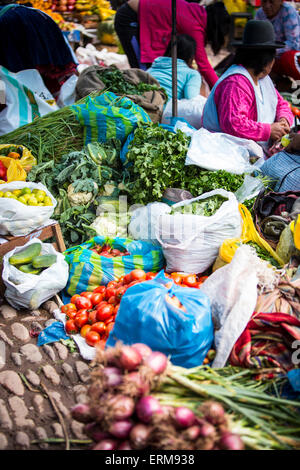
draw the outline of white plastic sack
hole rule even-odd
[[[80,64],[78,68],[80,74],[87,66],[96,65],[103,65],[103,63],[107,66],[115,65],[119,69],[129,69],[130,67],[126,54],[120,54],[108,51],[107,48],[104,48],[100,51],[96,49],[94,45],[90,43],[85,47],[78,47],[75,52],[76,57]]]
[[[249,158],[253,156],[259,157],[259,159],[263,158],[263,149],[255,142],[251,140],[239,138],[223,133],[214,133],[202,128],[193,132],[186,158],[185,165],[195,165],[208,170],[225,170],[231,173],[237,174],[250,173],[254,171],[259,163],[251,164]]]
[[[1,191],[20,189],[27,187],[31,189],[40,189],[46,192],[47,196],[51,198],[53,205],[51,206],[28,206],[12,198],[0,198],[0,235],[24,236],[41,226],[46,224],[52,215],[57,204],[57,202],[45,186],[40,183],[13,181],[15,182],[1,184]]]
[[[69,267],[62,254],[56,251],[52,245],[47,243],[42,243],[38,238],[34,238],[22,247],[17,247],[13,250],[5,255],[3,259],[3,269],[2,278],[6,288],[4,295],[8,302],[15,308],[27,308],[32,310],[36,309],[44,302],[63,289],[67,284],[69,273]],[[51,266],[45,269],[38,275],[23,273],[14,266],[9,263],[9,258],[15,253],[34,243],[40,243],[42,246],[41,255],[48,254],[55,254],[58,260]]]
[[[155,225],[159,216],[167,211],[169,207],[166,203],[155,202],[154,203],[150,203],[145,206],[138,208],[133,212],[131,216],[131,220],[128,227],[129,236],[136,240],[140,240],[147,241],[151,242],[155,244],[159,244],[156,239]]]
[[[183,118],[192,126],[196,129],[200,129],[201,125],[201,121],[204,107],[207,100],[207,98],[199,94],[199,95],[191,99],[184,99],[178,100],[177,104],[178,110],[177,114],[179,118]],[[169,100],[164,110],[162,118],[162,123],[169,125],[171,121],[172,115],[172,100]]]
[[[257,196],[261,190],[265,187],[261,180],[257,177],[253,177],[247,174],[244,179],[243,184],[238,189],[235,193],[235,195],[239,203],[243,203],[246,200],[251,199]]]
[[[59,109],[54,98],[50,92],[46,87],[40,74],[36,69],[30,69],[14,73],[10,72],[2,66],[0,66],[0,79],[5,83],[6,107],[0,113],[0,135],[8,133],[22,126],[32,122],[37,117],[43,116]]]
[[[255,253],[253,254],[249,246],[244,245],[237,249],[231,262],[215,271],[203,284],[200,289],[209,297],[211,304],[213,321],[215,330],[215,336],[216,356],[213,362],[212,367],[224,367],[234,345],[246,327],[255,309],[257,298],[257,287],[259,283],[260,273],[262,262],[257,257]],[[270,271],[270,279],[274,276],[269,267],[264,265],[263,269]]]
[[[178,272],[176,271],[195,273],[201,273],[214,263],[218,255],[219,249],[224,240],[241,236],[242,221],[238,207],[238,202],[234,194],[226,191],[222,189],[218,189],[204,194],[196,198],[190,199],[173,205],[172,208],[166,205],[164,213],[158,217],[155,227],[156,238],[162,246],[163,252],[167,262],[167,272]],[[209,217],[190,214],[178,214],[170,215],[171,210],[215,195],[225,196],[228,200],[224,202],[214,215]]]
[[[65,83],[61,86],[57,101],[57,103],[60,108],[66,106],[68,106],[74,104],[75,100],[75,89],[77,82],[78,78],[79,77],[74,74],[68,78]]]

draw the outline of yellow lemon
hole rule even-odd
[[[2,191],[0,191],[0,197],[3,197],[4,196],[4,192]]]
[[[33,206],[37,206],[38,204],[38,203],[37,199],[33,196],[29,198],[27,202],[28,205]]]
[[[23,196],[19,196],[18,199],[18,201],[26,205],[27,203],[27,201],[25,197]]]
[[[48,196],[47,195],[44,199],[44,205],[47,206],[51,206],[53,205],[52,202],[51,198]]]
[[[32,193],[31,189],[26,187],[21,190],[21,195],[30,194]]]
[[[36,188],[32,190],[32,193],[35,194],[39,192],[40,190]]]
[[[42,194],[38,193],[37,192],[35,196],[38,201],[39,202],[43,202],[45,198],[46,197]]]
[[[25,195],[21,195],[25,198],[26,204],[28,201],[32,196],[31,194],[30,194],[23,194]]]
[[[17,196],[17,197],[21,195],[21,190],[19,189],[15,189],[17,190],[13,190],[12,193]]]
[[[4,193],[4,197],[9,198],[14,198],[14,196],[12,192],[11,191],[7,191]]]

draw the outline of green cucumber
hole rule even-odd
[[[19,251],[18,252],[13,254],[9,259],[10,264],[15,266],[19,265],[23,265],[29,263],[36,257],[40,254],[41,250],[41,244],[39,243],[34,243]]]
[[[41,270],[42,269],[38,269],[34,268],[32,264],[26,264],[16,267],[22,272],[28,274],[32,274],[36,275],[40,274]]]
[[[32,264],[34,268],[46,268],[52,266],[56,261],[58,256],[49,254],[50,255],[41,255],[36,257],[32,260]]]

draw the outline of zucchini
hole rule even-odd
[[[58,256],[49,254],[50,255],[41,255],[36,257],[32,260],[32,264],[34,268],[46,268],[52,266],[56,261]]]
[[[39,243],[34,243],[21,250],[14,254],[9,258],[9,262],[10,264],[15,266],[19,265],[23,265],[29,263],[36,257],[40,254],[41,250],[41,244]]]
[[[41,270],[42,269],[38,269],[34,268],[32,264],[25,264],[17,267],[22,272],[28,274],[32,274],[36,275],[40,274]]]

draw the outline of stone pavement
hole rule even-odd
[[[23,310],[17,311],[4,302],[0,307],[0,450],[45,449],[66,449],[66,440],[86,440],[87,436],[82,433],[82,425],[70,417],[70,408],[76,403],[86,401],[86,390],[89,377],[89,362],[83,360],[78,352],[72,352],[61,341],[38,347],[36,333],[55,321],[52,313],[57,307],[55,302],[51,300],[43,304],[38,310],[32,311]],[[86,445],[71,442],[70,449],[88,448]],[[53,443],[36,442],[54,438],[62,441]]]

